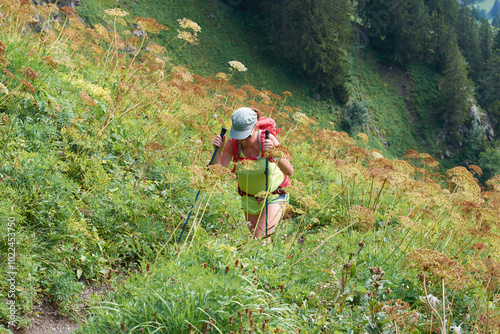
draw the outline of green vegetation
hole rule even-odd
[[[368,115],[369,115],[367,107],[361,102],[355,101],[351,106],[350,104],[343,113],[342,124],[346,131],[351,133],[356,130],[358,130],[364,125],[368,122]]]
[[[407,71],[411,71],[412,64],[423,63],[431,65],[440,76],[440,87],[437,98],[439,106],[434,109],[426,108],[428,125],[444,135],[446,141],[467,143],[466,134],[474,124],[473,118],[477,116],[478,112],[472,115],[471,106],[484,108],[478,114],[484,114],[481,125],[486,128],[484,122],[495,117],[495,109],[491,107],[489,100],[476,92],[490,85],[496,87],[497,80],[487,73],[488,63],[495,48],[492,44],[493,30],[486,18],[478,22],[469,3],[450,0],[425,1],[415,0],[402,2],[396,1],[363,0],[358,2],[361,36],[385,59],[385,63],[401,64]],[[453,163],[468,165],[472,157],[458,151],[473,150],[469,147],[451,145],[446,150],[451,150]],[[498,128],[493,121],[494,130],[498,133]],[[429,142],[429,138],[423,136],[423,140]],[[442,153],[435,150],[431,153]]]
[[[211,63],[211,52],[202,49],[205,27],[185,18],[211,18],[203,6],[172,6],[170,13],[179,17],[162,21],[133,16],[144,9],[124,0],[119,10],[114,2],[87,2],[81,12],[94,26],[85,26],[70,8],[58,9],[55,5],[35,6],[24,1],[2,3],[3,19],[0,23],[0,230],[0,253],[0,292],[6,303],[0,303],[1,327],[28,327],[34,315],[34,303],[49,301],[62,313],[76,316],[82,290],[90,283],[106,284],[112,292],[91,299],[78,333],[165,332],[328,333],[406,333],[449,332],[457,327],[470,334],[500,331],[498,296],[500,289],[500,179],[497,174],[480,186],[481,167],[453,167],[443,174],[433,156],[422,152],[415,138],[429,134],[435,124],[420,125],[418,121],[431,119],[430,106],[438,105],[438,79],[428,63],[408,62],[408,70],[383,63],[381,56],[370,50],[352,52],[349,71],[354,79],[347,84],[353,102],[344,109],[326,102],[311,102],[307,92],[296,98],[295,89],[277,94],[265,85],[270,69],[258,73],[257,61],[247,63],[224,47],[217,61],[222,69],[212,72],[202,62]],[[244,105],[259,108],[285,129],[279,141],[291,151],[295,171],[289,192],[292,199],[283,222],[265,243],[249,236],[230,171],[219,166],[204,168],[211,155],[211,139],[228,123],[233,110]],[[202,191],[181,244],[176,242],[197,190]],[[342,118],[352,121],[351,136],[337,130]],[[216,43],[224,23],[207,28]],[[488,151],[480,157],[494,166],[496,153]],[[142,30],[148,35],[134,36],[132,30]],[[261,87],[250,85],[254,77]],[[218,20],[228,19],[217,11]]]
[[[353,54],[352,61],[352,78],[351,87],[353,100],[362,102],[369,110],[370,119],[364,130],[371,139],[373,147],[387,153],[390,158],[404,155],[407,150],[412,148],[420,150],[415,139],[417,135],[410,119],[411,115],[407,109],[407,105],[411,100],[412,84],[407,75],[400,67],[383,65],[375,52]]]
[[[490,113],[493,120],[496,124],[498,129],[500,122],[500,114],[498,106],[500,103],[500,97],[498,93],[500,89],[500,49],[497,49],[490,57],[483,72],[483,76],[481,80],[480,84],[478,88],[480,99],[485,107],[492,112]]]
[[[466,62],[464,58],[457,47],[454,52],[449,53],[448,67],[444,70],[442,82],[442,93],[439,100],[441,121],[452,129],[456,129],[466,121],[469,115],[470,110],[473,101],[471,99],[473,85],[467,78]]]
[[[349,92],[346,86],[349,70],[348,57],[351,46],[352,32],[350,26],[351,8],[349,2],[338,0],[325,0],[304,2],[296,0],[287,0],[285,1],[267,1],[257,2],[257,10],[263,17],[263,29],[258,30],[267,36],[271,50],[276,58],[284,60],[294,68],[298,69],[299,74],[304,73],[307,78],[312,81],[325,96],[335,96],[343,105],[349,100]]]

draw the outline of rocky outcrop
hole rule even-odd
[[[494,130],[492,125],[486,113],[482,112],[475,104],[472,104],[472,106],[469,115],[471,118],[476,119],[479,125],[483,128],[485,132],[485,136],[488,141],[492,141],[494,138]]]

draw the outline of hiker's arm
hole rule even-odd
[[[290,176],[293,174],[293,166],[289,160],[288,157],[284,157],[279,159],[277,164],[280,169],[283,173],[284,174]]]
[[[291,163],[288,158],[280,158],[277,163],[278,166],[283,173],[284,174],[290,176],[293,174],[293,167]],[[269,139],[265,140],[263,144],[263,148],[265,152],[266,151],[270,149],[271,147],[279,145],[279,143],[277,139],[274,135],[270,135]]]
[[[222,166],[227,168],[231,159],[232,155],[232,145],[224,145],[226,141],[226,137],[225,135],[222,139],[220,135],[216,136],[212,143],[213,146],[219,147],[214,158],[213,164],[217,164],[222,165]]]

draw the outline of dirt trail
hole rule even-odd
[[[71,333],[79,327],[79,323],[69,316],[61,316],[58,311],[53,308],[48,302],[41,302],[43,303],[36,306],[34,312],[39,315],[33,317],[31,327],[20,330],[11,330],[15,334],[66,334]]]
[[[66,316],[60,315],[59,311],[52,306],[49,302],[44,301],[40,304],[34,306],[32,321],[31,326],[19,330],[11,329],[14,334],[68,334],[72,333],[79,328],[79,323],[74,316]],[[80,296],[81,302],[78,306],[78,318],[81,323],[84,319],[86,314],[87,302],[93,294],[100,295],[106,294],[110,291],[110,287],[106,285],[98,286],[92,285],[86,287]]]

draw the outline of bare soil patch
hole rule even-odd
[[[15,334],[67,334],[72,333],[79,328],[79,321],[82,322],[86,315],[87,302],[93,294],[102,295],[110,291],[109,286],[105,285],[98,286],[94,285],[90,286],[87,286],[81,295],[81,303],[77,306],[78,312],[76,316],[61,315],[60,313],[51,303],[44,301],[34,307],[31,325],[29,327],[17,330],[18,329],[10,329]]]

